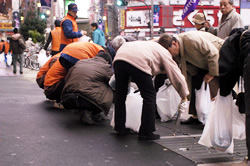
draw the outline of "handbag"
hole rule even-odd
[[[241,113],[245,113],[245,97],[243,87],[243,79],[244,78],[240,77],[240,86],[241,86],[240,90],[241,92],[237,95],[236,102],[237,107],[238,106],[240,114]]]

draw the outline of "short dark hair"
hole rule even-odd
[[[91,23],[92,28],[93,27],[96,27],[96,30],[98,28],[98,24],[96,23]]]
[[[18,29],[16,28],[15,27],[13,31],[15,35],[17,32],[18,34]]]
[[[110,54],[107,52],[101,51],[100,50],[96,56],[97,57],[102,57],[104,59],[110,64],[112,63],[112,59]]]
[[[165,33],[163,34],[162,34],[158,41],[159,44],[163,46],[163,47],[167,49],[172,46],[172,41],[176,41],[178,40],[174,37],[166,33]]]
[[[60,25],[61,21],[59,20],[55,20],[54,24],[55,24],[56,27],[60,27]]]

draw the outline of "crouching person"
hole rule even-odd
[[[36,81],[39,87],[43,89],[44,89],[44,81],[46,74],[48,71],[60,56],[61,54],[59,53],[53,56],[42,66],[37,74]]]
[[[107,52],[101,51],[93,58],[89,59],[84,59],[77,62],[74,66],[70,68],[65,79],[65,85],[62,92],[61,99],[63,105],[65,109],[73,109],[81,115],[81,120],[85,123],[93,125],[99,120],[98,116],[104,113],[105,117],[107,115],[110,109],[113,99],[113,92],[111,88],[108,83],[113,73],[111,65],[112,61],[111,56]]]

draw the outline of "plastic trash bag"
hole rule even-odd
[[[0,62],[4,62],[5,60],[4,53],[1,53],[0,56]]]
[[[6,57],[7,57],[7,65],[9,65],[10,66],[12,62],[12,57],[10,53],[8,53]]]
[[[221,96],[220,95],[219,90],[216,98],[214,107],[208,116],[208,118],[204,129],[201,137],[198,143],[205,146],[209,147],[213,147],[218,151],[228,153],[233,153],[234,144],[233,143],[233,122],[232,115],[235,103],[233,102],[233,98],[231,94],[225,97]]]
[[[242,140],[246,139],[245,124],[245,114],[241,114],[238,110],[238,108],[236,104],[234,105],[233,106],[233,115],[232,113],[233,119],[233,137],[234,139],[238,139]]]
[[[173,86],[170,84],[165,83],[164,85],[160,87],[156,95],[157,112],[161,118],[161,122],[165,122],[171,120],[177,112],[178,110],[178,106],[181,100],[180,96],[179,95]]]
[[[203,82],[200,89],[199,90],[195,90],[196,98],[195,102],[195,106],[197,111],[198,120],[204,124],[206,123],[208,115],[213,108],[214,106],[214,101],[211,100],[210,89],[209,90],[209,85],[204,82],[206,81],[203,81]]]
[[[142,102],[143,100],[139,92],[135,93],[134,92],[133,88],[131,88],[130,92],[127,96],[126,101],[126,122],[125,124],[126,128],[129,128],[136,132],[139,132],[139,130],[141,123],[142,106]],[[114,113],[113,111],[113,116],[111,122],[111,126],[114,127]]]
[[[52,56],[48,56],[47,57],[46,52],[43,48],[39,53],[38,58],[39,67],[40,65],[42,67],[50,58]]]

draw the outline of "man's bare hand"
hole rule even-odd
[[[213,76],[208,73],[208,74],[205,75],[203,79],[206,83],[208,83],[215,77]]]

